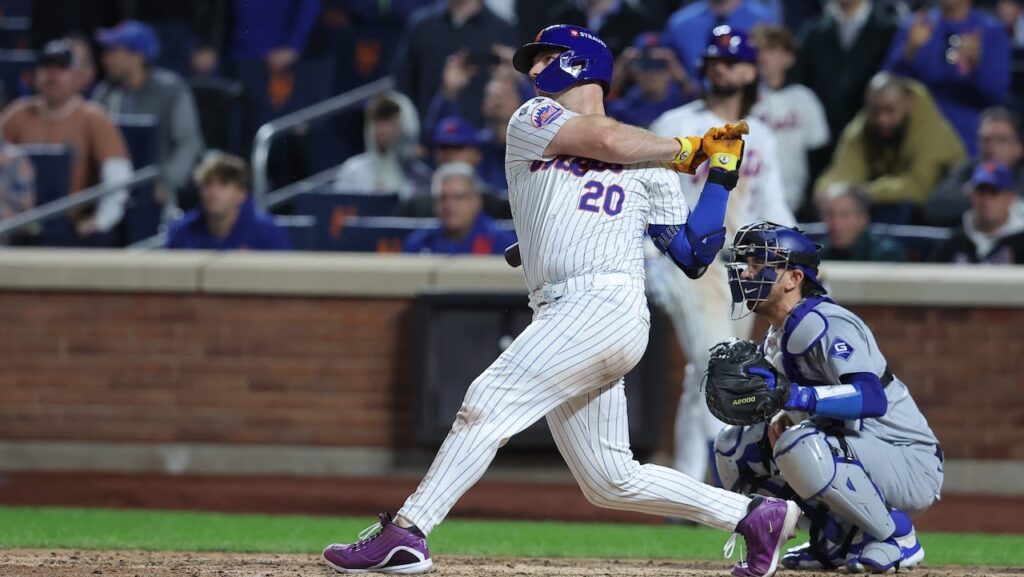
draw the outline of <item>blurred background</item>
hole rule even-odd
[[[787,205],[825,251],[824,272],[837,298],[863,316],[936,430],[946,454],[947,496],[922,521],[927,528],[1024,532],[1008,502],[1024,505],[1024,385],[1015,361],[1023,355],[1024,157],[1020,117],[1024,107],[1024,2],[1018,0],[909,2],[880,0],[179,0],[0,0],[0,317],[0,502],[343,514],[392,510],[415,485],[448,428],[467,386],[531,320],[521,275],[497,257],[515,240],[504,173],[505,126],[533,89],[511,66],[512,51],[550,23],[587,25],[607,41],[616,61],[608,114],[645,127],[666,111],[704,101],[714,109],[715,86],[702,59],[714,30],[726,26],[753,39],[750,116],[772,135],[762,162],[778,165]],[[652,521],[588,507],[559,460],[546,429],[538,424],[504,449],[493,471],[455,510],[460,515]],[[667,320],[655,307],[650,349],[627,379],[634,449],[641,458],[668,461],[673,451],[672,426],[686,362]]]

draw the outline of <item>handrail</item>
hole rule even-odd
[[[22,230],[42,221],[50,219],[67,211],[90,203],[126,188],[130,190],[140,185],[146,184],[157,179],[159,172],[156,165],[150,165],[132,173],[127,180],[115,182],[98,184],[42,205],[0,221],[0,236]]]
[[[297,127],[313,120],[332,116],[347,110],[376,95],[393,88],[396,83],[392,77],[388,76],[276,119],[262,125],[255,135],[251,159],[253,182],[252,190],[253,198],[258,207],[266,209],[265,197],[269,190],[269,179],[267,169],[271,142],[281,134],[293,131]]]

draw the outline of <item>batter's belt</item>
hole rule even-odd
[[[556,282],[548,283],[530,293],[529,298],[531,307],[538,308],[556,301],[575,292],[611,287],[629,287],[644,291],[644,278],[624,273],[603,273],[582,275]]]

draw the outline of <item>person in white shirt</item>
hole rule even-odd
[[[808,88],[800,84],[786,84],[787,71],[794,65],[796,57],[796,44],[790,32],[782,26],[759,26],[754,32],[754,40],[758,53],[758,67],[761,80],[760,98],[753,108],[752,114],[769,126],[778,141],[779,149],[787,152],[786,162],[779,162],[788,207],[796,213],[804,203],[809,179],[809,152],[829,144],[830,133],[823,106],[815,94]]]
[[[744,32],[721,26],[716,29],[705,53],[702,69],[707,90],[706,97],[665,113],[650,126],[651,131],[665,136],[680,133],[701,133],[711,127],[746,118],[750,128],[738,183],[728,201],[724,224],[730,239],[743,223],[764,219],[785,226],[795,226],[795,217],[785,201],[776,140],[769,127],[750,114],[758,93],[757,55],[752,40]],[[712,263],[703,277],[691,282],[666,258],[649,245],[646,272],[652,299],[669,314],[688,362],[676,421],[675,468],[693,478],[704,479],[708,469],[711,443],[723,425],[708,411],[701,387],[710,349],[715,344],[731,337],[748,338],[751,330],[750,318],[735,321],[731,319],[731,297],[723,264],[720,260]],[[695,203],[708,172],[702,170],[693,175],[681,174],[681,186],[688,202]]]

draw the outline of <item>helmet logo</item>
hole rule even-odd
[[[575,78],[578,78],[588,64],[587,60],[576,57],[573,51],[569,51],[561,55],[559,64],[561,69]]]

